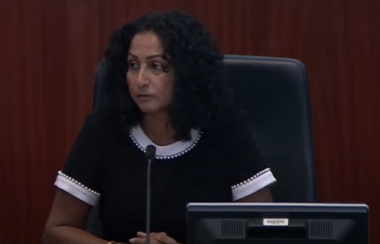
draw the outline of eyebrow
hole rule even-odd
[[[159,57],[162,58],[163,58],[163,55],[161,54],[155,54],[157,55],[152,55],[147,57],[146,59],[148,60]],[[137,56],[132,53],[129,53],[129,55],[135,58],[139,58]]]

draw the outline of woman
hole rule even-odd
[[[276,181],[269,168],[263,163],[251,134],[248,121],[233,100],[232,92],[224,78],[222,57],[210,35],[197,20],[177,12],[160,14],[148,14],[124,26],[115,33],[106,52],[106,61],[108,73],[107,88],[109,102],[107,106],[88,115],[69,155],[63,170],[59,172],[56,181],[57,191],[44,233],[44,242],[48,244],[91,244],[124,243],[143,244],[147,234],[151,236],[152,244],[186,243],[186,205],[190,202],[264,202],[272,200],[269,186]],[[152,233],[145,233],[146,179],[147,164],[144,155],[145,147],[150,144],[156,147],[156,157],[151,170],[151,229]],[[99,204],[104,240],[83,231],[91,207]]]

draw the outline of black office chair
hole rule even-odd
[[[246,56],[225,55],[225,61],[228,77],[238,96],[242,101],[246,110],[251,117],[254,135],[262,154],[277,179],[277,183],[271,188],[275,202],[316,202],[316,189],[311,119],[308,80],[304,65],[299,61],[292,59]]]
[[[308,82],[305,66],[299,61],[292,59],[259,57],[249,56],[225,55],[225,60],[227,76],[246,110],[251,117],[254,136],[265,160],[271,168],[273,173],[277,179],[277,183],[272,188],[273,197],[275,202],[316,202],[316,192],[314,162],[312,132]],[[103,60],[97,70],[94,98],[94,108],[100,107],[108,101],[102,90],[104,83],[106,66]],[[96,214],[92,213],[89,224],[95,226]]]

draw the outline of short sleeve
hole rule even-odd
[[[254,138],[252,128],[249,122],[249,120],[242,116],[238,122],[227,132],[228,150],[229,169],[232,169],[231,185],[233,200],[236,201],[252,194],[262,189],[271,185],[276,182],[276,180],[270,169],[265,163]]]
[[[97,205],[101,192],[101,164],[103,155],[106,136],[105,124],[101,114],[93,113],[86,117],[81,129],[70,151],[65,164],[62,170],[58,172],[57,178],[55,183],[56,187],[68,193],[86,203],[93,206]]]

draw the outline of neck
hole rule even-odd
[[[168,117],[167,115],[159,114],[145,114],[142,120],[141,127],[150,140],[157,145],[162,146],[168,145],[173,143],[177,141],[174,138],[175,133],[169,123]]]

